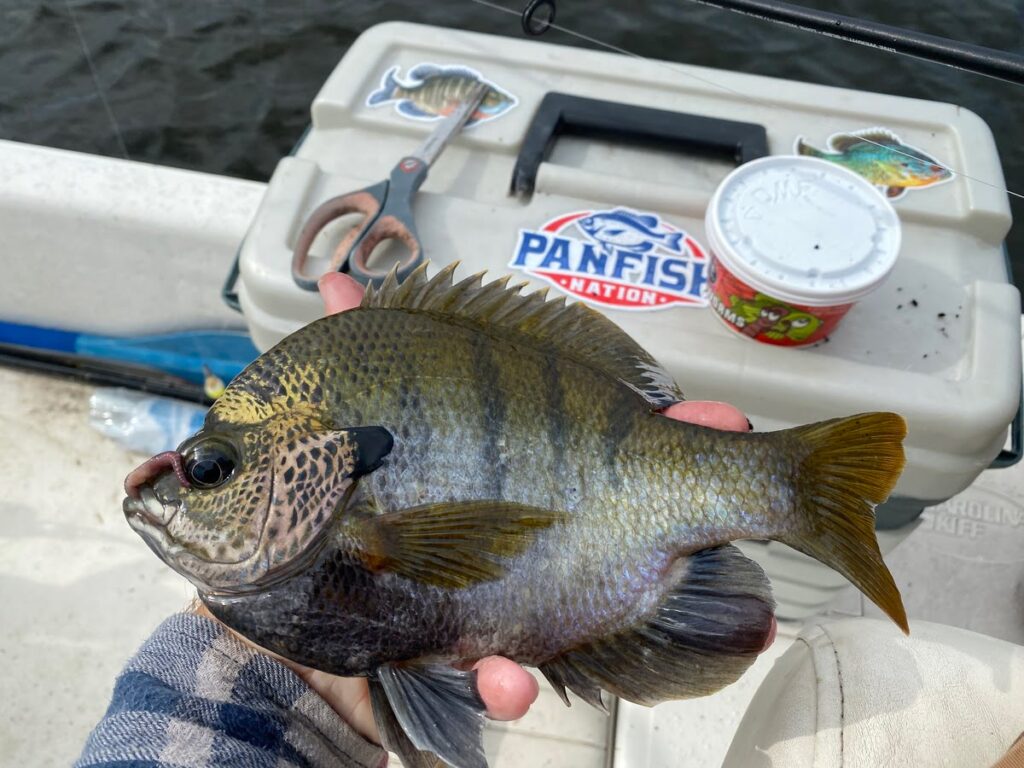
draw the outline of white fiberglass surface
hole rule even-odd
[[[5,668],[0,689],[0,766],[67,767],[78,755],[89,732],[106,709],[116,675],[145,638],[166,617],[190,604],[194,589],[157,559],[125,522],[121,509],[123,477],[145,457],[127,451],[88,427],[89,386],[0,368],[0,486],[6,490],[0,500],[0,598],[4,606],[0,653]],[[491,723],[484,737],[492,768],[526,766],[603,767],[610,717],[578,701],[568,709],[542,679],[540,697],[527,716],[514,723]]]

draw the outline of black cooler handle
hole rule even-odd
[[[549,91],[544,97],[533,119],[522,144],[512,175],[511,192],[518,196],[528,196],[533,193],[539,167],[549,156],[558,137],[567,134],[679,149],[692,153],[725,156],[739,164],[769,155],[765,128],[761,125],[612,102]]]

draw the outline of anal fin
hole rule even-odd
[[[738,679],[770,641],[773,624],[774,603],[768,582],[761,568],[730,544],[696,553],[681,563],[679,581],[645,623],[570,650],[539,666],[565,700],[564,688],[568,688],[596,706],[600,701],[599,688],[638,704],[652,705],[665,700],[689,698],[713,693]]]
[[[607,713],[608,709],[603,700],[600,686],[583,674],[563,657],[559,656],[549,662],[539,665],[539,669],[567,706],[572,706],[566,691],[568,689],[574,693],[584,701],[594,707]]]
[[[485,706],[476,689],[476,672],[460,671],[445,665],[421,666],[385,665],[377,670],[379,681],[391,710],[413,749],[423,753],[431,753],[455,768],[487,768],[482,742]]]

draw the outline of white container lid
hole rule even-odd
[[[901,238],[900,221],[893,207],[869,182],[853,172],[823,160],[799,156],[771,156],[741,165],[722,181],[708,207],[705,220],[708,241],[713,253],[731,273],[753,288],[781,300],[809,306],[845,305],[864,297],[882,283],[896,262]]]

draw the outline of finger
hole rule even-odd
[[[772,624],[764,645],[760,652],[764,652],[772,645],[776,638],[778,626],[775,617],[772,615]]]
[[[325,306],[325,313],[329,315],[345,311],[357,307],[361,303],[364,289],[360,284],[347,274],[336,272],[329,272],[319,279],[318,284],[321,296]]]
[[[671,418],[717,429],[731,431],[750,431],[752,427],[746,416],[738,409],[728,404],[714,401],[685,401],[671,405],[660,412],[664,415]]]
[[[477,671],[477,687],[480,695],[487,707],[488,716],[496,720],[513,720],[523,717],[539,694],[539,687],[535,678],[518,664],[502,657],[487,657],[476,663],[473,668]]]

